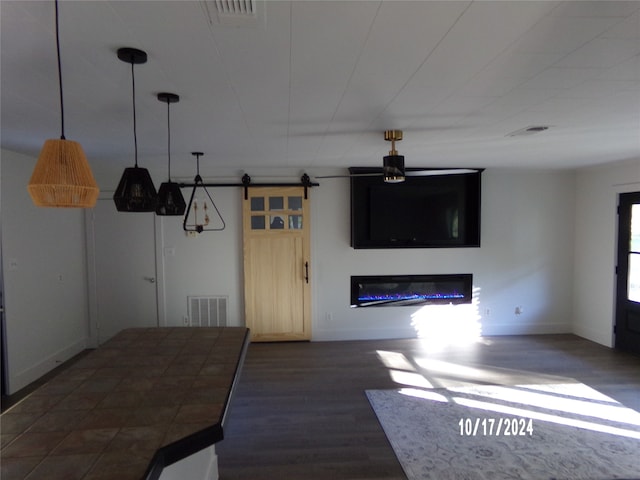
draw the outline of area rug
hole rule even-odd
[[[640,478],[640,413],[626,407],[583,384],[558,384],[554,385],[483,386],[436,389],[367,390],[366,394],[408,478],[413,479],[461,480],[545,479],[550,480],[603,480]]]

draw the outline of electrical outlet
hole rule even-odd
[[[183,315],[183,323],[185,326],[189,326],[190,322],[189,321],[189,317],[185,315],[184,317]]]

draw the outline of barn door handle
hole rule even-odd
[[[309,263],[307,262],[306,261],[304,265],[305,267],[305,281],[308,285],[309,281]]]

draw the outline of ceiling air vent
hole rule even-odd
[[[212,25],[243,26],[257,26],[259,14],[258,1],[254,0],[208,0],[203,2],[206,12]]]
[[[218,14],[229,15],[254,15],[254,2],[251,0],[215,0],[214,3],[215,3]]]
[[[506,135],[508,137],[522,136],[526,136],[533,135],[547,130],[551,127],[549,126],[538,125],[540,126],[530,126],[517,130]]]

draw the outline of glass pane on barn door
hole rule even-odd
[[[254,230],[264,230],[266,227],[265,216],[263,215],[252,215],[251,218],[251,229]]]
[[[291,210],[301,210],[302,208],[302,197],[300,196],[289,196],[288,199],[288,209]]]
[[[285,223],[283,217],[278,215],[274,216],[272,216],[274,215],[270,216],[270,229],[273,230],[277,230],[284,229],[285,227]]]
[[[303,216],[301,215],[290,215],[289,218],[289,229],[296,230],[301,230],[303,227]]]
[[[251,205],[251,211],[264,211],[265,209],[265,201],[264,197],[253,197],[250,199]]]
[[[276,196],[274,197],[269,197],[269,209],[270,211],[277,210],[283,210],[284,208],[284,197],[280,196]]]

